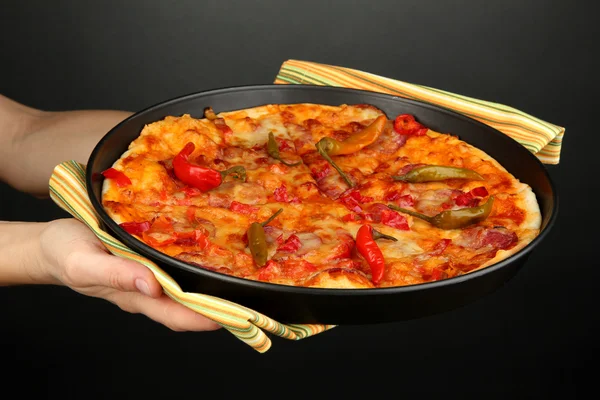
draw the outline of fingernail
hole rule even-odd
[[[143,294],[149,296],[151,295],[149,286],[148,285],[144,280],[138,278],[138,279],[135,280],[135,285],[138,290]]]

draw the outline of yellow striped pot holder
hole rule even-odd
[[[88,197],[85,182],[85,166],[74,161],[67,161],[56,166],[50,180],[50,196],[56,204],[89,227],[112,254],[142,263],[152,271],[167,295],[176,301],[216,322],[242,341],[261,353],[266,352],[271,346],[271,341],[267,336],[265,332],[290,340],[299,340],[322,332],[334,327],[334,325],[282,324],[258,312],[226,300],[202,294],[183,292],[178,284],[156,264],[130,249],[114,237],[101,229],[99,224],[100,220]]]
[[[493,127],[516,140],[539,158],[545,164],[559,164],[562,140],[565,130],[564,128],[541,120],[509,106],[471,98],[428,87],[392,79],[353,69],[300,60],[288,60],[281,66],[274,83],[279,84],[303,84],[344,87],[390,94],[401,97],[432,103],[465,115]]]

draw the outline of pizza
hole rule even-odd
[[[449,279],[495,264],[519,251],[540,233],[541,215],[535,193],[486,153],[460,139],[460,132],[436,132],[409,114],[388,116],[374,105],[272,104],[217,113],[209,106],[200,119],[187,114],[167,117],[146,125],[124,153],[103,175],[102,205],[112,219],[129,234],[158,251],[195,267],[240,278],[282,285],[339,289],[397,287]]]

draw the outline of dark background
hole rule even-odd
[[[454,311],[417,320],[370,326],[344,326],[298,342],[272,337],[273,348],[261,356],[224,330],[207,333],[175,333],[140,315],[127,314],[106,301],[84,297],[62,287],[20,287],[0,289],[0,331],[2,362],[10,373],[2,375],[2,389],[17,388],[21,396],[32,390],[43,398],[205,397],[214,392],[225,398],[246,393],[315,396],[392,395],[397,398],[474,396],[489,398],[578,398],[592,381],[598,352],[597,233],[585,230],[600,223],[591,189],[598,186],[593,145],[598,144],[597,104],[587,98],[599,88],[594,58],[599,34],[592,2],[506,1],[337,1],[264,1],[119,1],[87,2],[3,1],[0,13],[0,93],[31,106],[49,110],[109,108],[136,111],[172,97],[218,87],[272,82],[282,62],[290,58],[340,65],[509,105],[567,129],[560,166],[547,166],[558,187],[561,205],[558,223],[515,278],[494,294]],[[45,221],[66,215],[50,200],[38,200],[1,185],[0,220]]]

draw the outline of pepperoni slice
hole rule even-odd
[[[492,230],[487,230],[482,240],[482,245],[484,246],[489,245],[497,249],[506,249],[512,247],[518,240],[518,236],[513,232],[506,229],[490,229]]]

